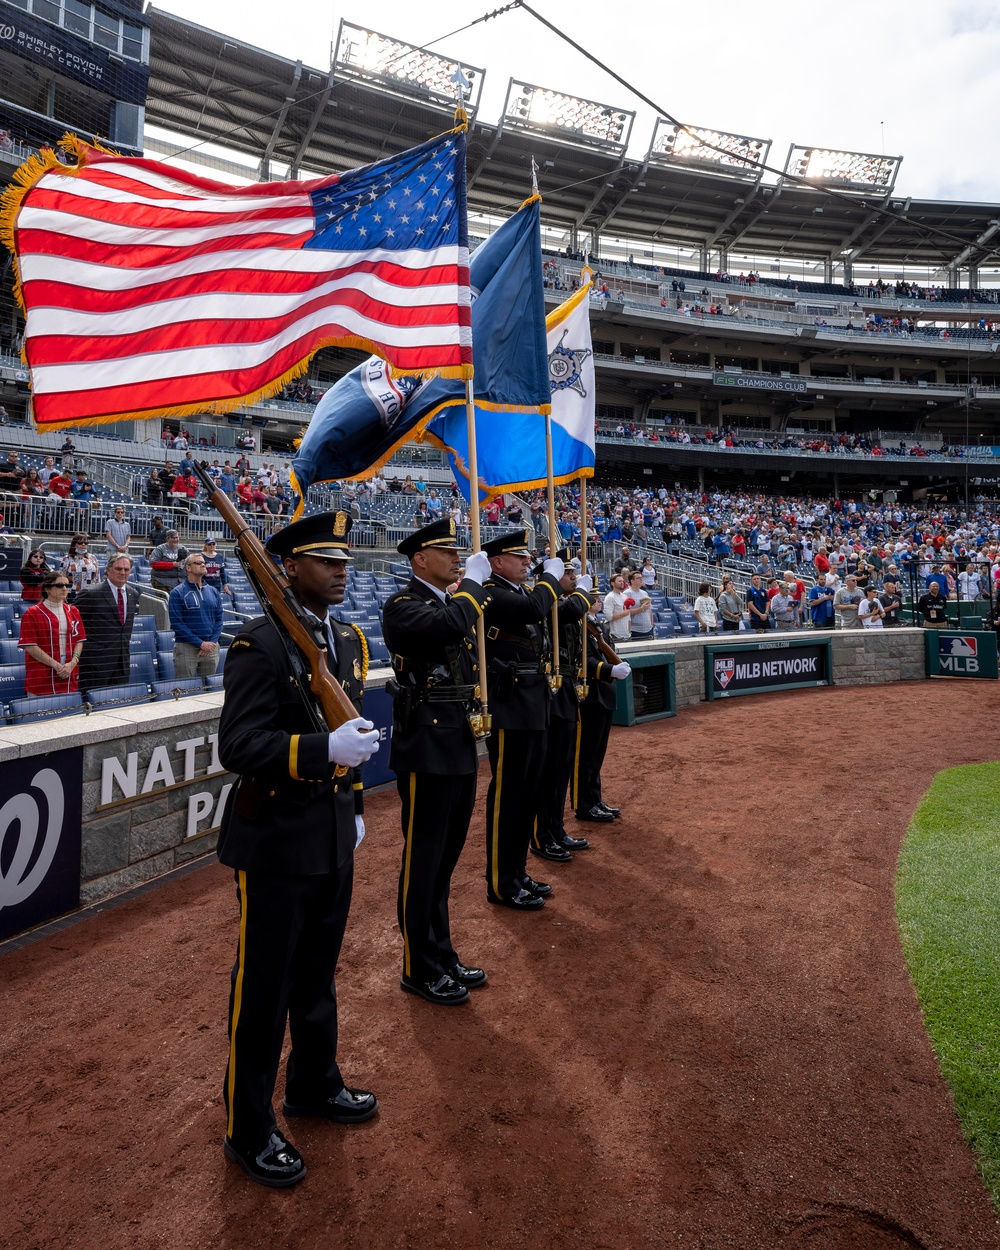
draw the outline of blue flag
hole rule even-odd
[[[543,413],[549,410],[550,394],[541,258],[539,198],[533,196],[474,253],[470,263],[475,397],[477,406],[494,412]],[[374,356],[336,383],[319,402],[293,464],[294,479],[302,496],[313,483],[368,476],[382,466],[400,446],[417,437],[444,407],[461,404],[464,421],[465,388],[461,379],[396,376],[384,360]]]
[[[546,318],[551,411],[552,465],[554,482],[562,484],[582,476],[593,476],[595,457],[595,373],[591,340],[589,311],[591,283],[587,282]],[[544,486],[548,480],[544,415],[516,413],[500,418],[476,402],[477,465],[480,503],[500,493]],[[467,420],[464,408],[448,407],[433,418],[423,436],[447,450],[457,482],[467,501],[470,497]]]

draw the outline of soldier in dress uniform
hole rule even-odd
[[[563,593],[560,581],[566,568],[559,557],[546,560],[531,592],[524,588],[531,560],[527,545],[527,532],[521,528],[489,541],[483,549],[489,556],[493,573],[485,585],[492,599],[484,615],[492,733],[487,741],[492,777],[487,796],[487,897],[490,902],[523,911],[540,909],[552,887],[532,880],[526,870],[527,851],[537,815],[538,789],[544,761],[550,701],[543,622]]]
[[[373,1093],[346,1087],[337,1064],[337,1005],[334,975],[350,906],[355,848],[364,832],[360,767],[379,747],[371,723],[358,716],[332,732],[318,731],[281,633],[263,616],[245,625],[229,648],[224,678],[225,698],[219,730],[219,758],[224,767],[241,775],[223,816],[218,847],[219,861],[235,870],[241,924],[229,1006],[230,1047],[224,1087],[228,1121],[224,1144],[226,1155],[261,1184],[280,1188],[300,1181],[307,1171],[300,1155],[277,1128],[272,1103],[286,1023],[290,1023],[292,1046],[286,1068],[284,1116],[319,1116],[345,1125],[366,1120],[379,1110]],[[303,607],[321,623],[329,646],[328,668],[360,712],[368,649],[359,630],[329,618],[328,607],[343,602],[351,519],[345,512],[307,517],[270,537],[266,549],[282,560],[284,571]]]
[[[402,989],[437,1004],[457,1004],[469,999],[469,990],[485,985],[488,976],[482,968],[464,966],[457,954],[450,935],[449,898],[451,876],[464,846],[475,802],[478,764],[477,739],[469,717],[479,712],[479,676],[474,627],[491,597],[482,585],[491,573],[489,558],[482,552],[471,556],[456,590],[450,595],[447,588],[458,580],[460,560],[454,519],[448,517],[413,532],[396,549],[410,560],[413,575],[409,583],[383,606],[383,630],[394,668],[394,722],[390,759],[402,805],[403,850],[398,892],[398,921],[403,940]]]
[[[613,665],[605,659],[600,649],[595,631],[600,630],[607,641],[603,626],[595,621],[593,615],[599,610],[600,598],[592,595],[593,603],[587,634],[587,697],[579,704],[579,720],[572,774],[571,803],[579,820],[608,823],[621,814],[619,809],[607,805],[602,799],[601,770],[606,752],[616,701],[615,682],[626,678],[631,670],[628,664]]]
[[[588,592],[594,584],[588,574],[578,576],[574,568],[568,564],[560,581],[564,596],[558,603],[558,642],[560,653],[560,683],[552,695],[545,759],[541,780],[537,817],[529,849],[536,855],[555,862],[570,862],[573,851],[587,849],[588,839],[569,836],[564,827],[564,809],[571,772],[577,733],[578,713],[577,683],[580,679],[583,649],[582,622],[592,608]],[[557,553],[564,561],[569,559],[568,549]],[[546,629],[552,634],[551,614],[546,621]]]

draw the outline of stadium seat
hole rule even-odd
[[[23,668],[23,656],[19,649],[17,640],[3,637],[0,637],[0,666],[15,665]]]
[[[152,683],[152,689],[156,700],[185,697],[205,692],[205,685],[201,677],[193,677],[184,679],[160,680]]]
[[[172,651],[175,639],[174,631],[170,630],[156,630],[156,648],[158,652]]]
[[[148,702],[150,698],[149,685],[139,682],[109,687],[86,692],[85,698],[95,710],[104,709],[115,706]]]
[[[370,661],[372,665],[383,664],[388,664],[390,661],[390,654],[384,642],[380,639],[369,639],[368,644]]]
[[[82,696],[78,693],[54,696],[28,696],[12,699],[10,703],[10,717],[13,723],[20,724],[36,722],[69,715],[80,712],[83,706]]]
[[[223,673],[228,652],[228,647],[220,647],[219,656],[219,660],[216,671],[217,676]]]
[[[224,678],[222,674],[218,672],[209,676],[205,680],[205,687],[209,690],[219,690],[223,689],[224,683]]]
[[[130,657],[130,679],[132,683],[139,682],[149,685],[156,679],[153,654],[153,650],[144,650],[139,652],[131,652]]]
[[[8,704],[15,698],[24,697],[24,678],[25,672],[23,663],[19,659],[17,663],[0,663],[0,703]]]
[[[167,651],[157,651],[157,667],[160,680],[173,680],[175,676],[175,665],[172,649]]]

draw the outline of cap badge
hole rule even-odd
[[[341,538],[345,537],[347,530],[347,514],[344,512],[336,512],[332,533],[334,537]]]

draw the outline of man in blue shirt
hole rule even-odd
[[[770,625],[769,614],[769,598],[766,590],[763,586],[760,575],[755,573],[751,579],[751,585],[747,592],[747,606],[751,628],[756,631],[761,632],[768,630]]]
[[[808,599],[811,618],[814,628],[821,629],[834,629],[834,592],[832,586],[827,586],[824,580],[818,580],[808,591]]]
[[[184,564],[186,576],[170,593],[168,603],[170,623],[175,635],[174,654],[175,676],[180,679],[196,676],[205,677],[215,673],[219,660],[219,642],[223,621],[222,599],[219,591],[205,583],[207,564],[204,553],[196,553],[187,557]]]

